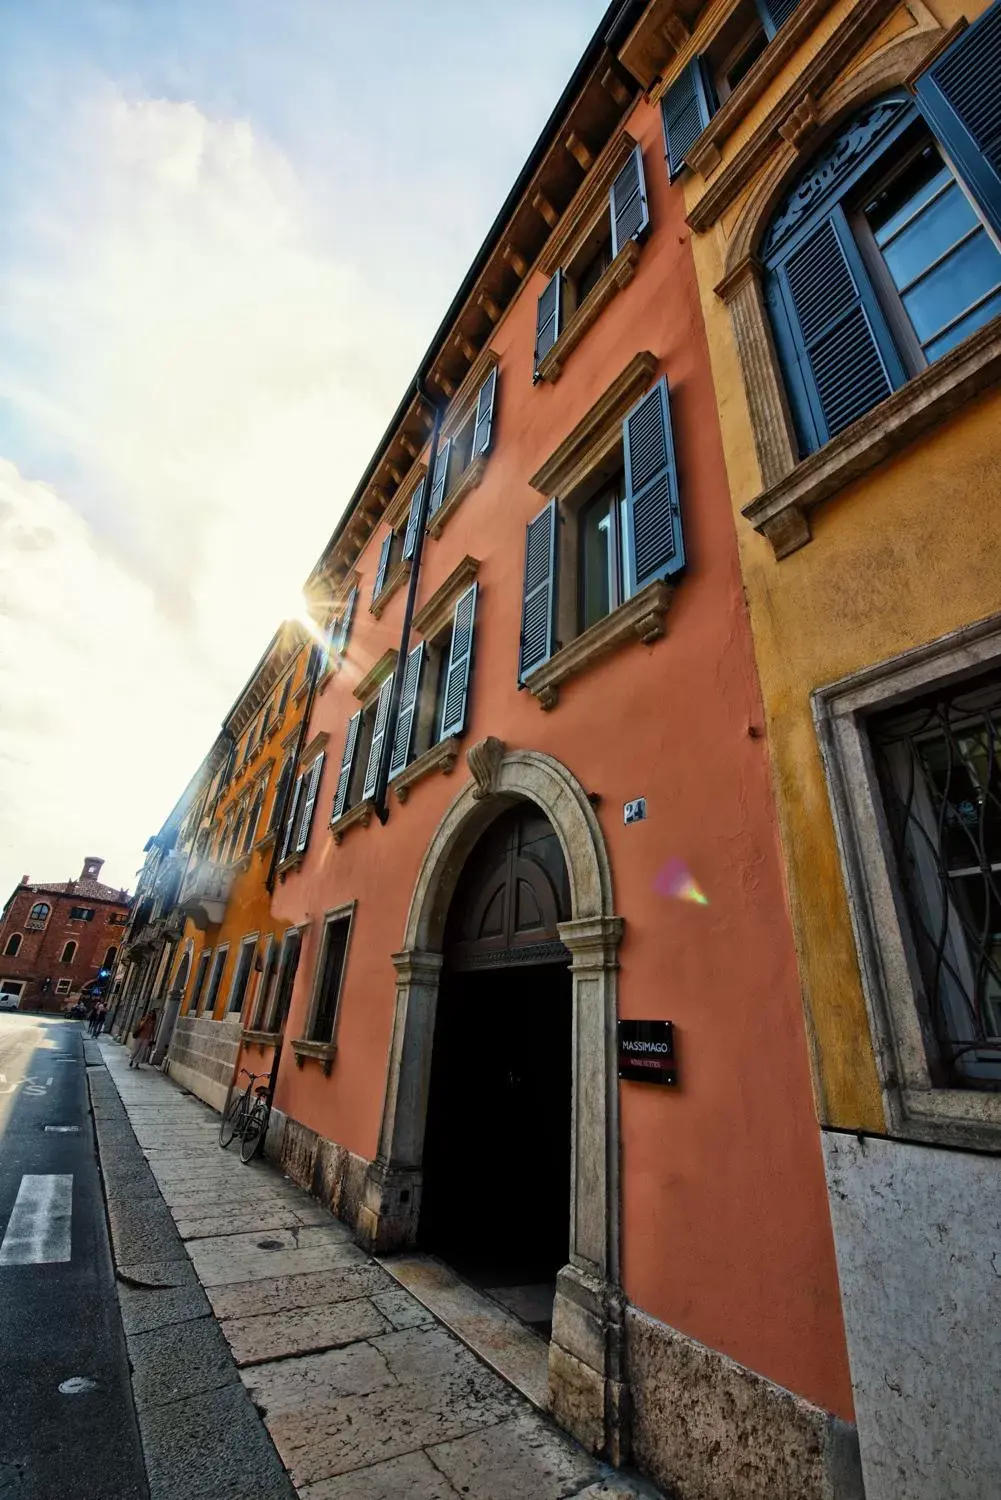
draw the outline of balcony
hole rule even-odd
[[[193,921],[202,932],[210,925],[216,925],[222,921],[230,892],[234,871],[232,867],[208,860],[203,860],[190,868],[183,882],[176,910]]]

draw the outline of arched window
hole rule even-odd
[[[103,962],[102,967],[109,969],[113,966],[117,952],[116,946],[112,945],[106,951]]]
[[[766,271],[766,299],[801,454],[812,453],[1001,311],[1001,256],[969,194],[965,192],[924,116],[908,95],[899,90],[865,106],[822,150],[786,193],[767,227],[759,252]],[[944,141],[953,161],[952,141]]]
[[[74,941],[68,941],[64,946],[62,952],[60,962],[64,964],[71,964],[74,960],[78,944]]]
[[[4,956],[13,957],[17,956],[22,942],[22,934],[14,933],[9,938],[4,950]]]
[[[50,907],[47,903],[41,902],[35,904],[31,909],[29,916],[29,920],[34,921],[44,921],[48,918],[50,911]]]

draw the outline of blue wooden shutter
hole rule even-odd
[[[349,593],[344,609],[338,634],[336,648],[339,655],[343,656],[346,650],[350,636],[358,594],[358,590],[355,586]]]
[[[320,777],[324,760],[324,753],[321,751],[312,765],[306,785],[295,848],[297,852],[303,852],[307,846],[311,830]]]
[[[773,271],[767,295],[801,444],[808,450],[816,449],[880,402],[905,381],[905,372],[844,215],[839,205],[783,257]]]
[[[405,560],[412,558],[415,548],[420,508],[423,496],[426,478],[422,478],[413,495],[410,508],[404,540],[402,555]]]
[[[293,833],[301,800],[303,778],[301,774],[296,777],[285,826],[283,833],[279,862],[285,859],[290,851]]]
[[[433,481],[428,512],[429,520],[441,506],[445,497],[446,484],[448,472],[451,443],[449,439],[439,448],[436,458]]]
[[[443,697],[442,717],[438,739],[461,734],[466,725],[469,680],[471,670],[477,586],[475,582],[458,600],[454,612],[452,636]]]
[[[493,367],[478,392],[471,457],[474,458],[489,451],[492,437],[492,426],[497,377],[497,368]]]
[[[996,231],[1001,232],[1001,5],[995,3],[955,40],[931,65],[915,84],[918,103]]]
[[[376,703],[373,730],[363,789],[363,798],[367,799],[373,796],[376,789],[380,756],[383,742],[386,733],[393,683],[393,673],[381,685]]]
[[[792,14],[799,4],[799,0],[756,0],[757,9],[765,29],[766,36],[771,40],[784,23]]]
[[[648,227],[650,222],[643,166],[642,148],[637,144],[609,189],[610,214],[612,238],[612,255],[616,255],[630,239],[638,239]]]
[[[389,771],[390,779],[404,769],[411,759],[417,713],[417,708],[425,649],[424,641],[420,643],[408,653],[404,676]]]
[[[554,497],[526,527],[526,537],[523,602],[519,661],[519,683],[523,683],[527,676],[551,656],[555,647],[555,628],[557,561],[557,505]]]
[[[655,579],[674,576],[684,568],[685,558],[667,383],[663,377],[656,386],[639,400],[624,419],[623,430],[626,483],[626,541],[628,590],[630,596]]]
[[[372,600],[377,599],[382,589],[385,579],[393,538],[393,533],[389,531],[382,543],[373,588]]]
[[[331,822],[340,817],[346,810],[357,750],[362,713],[360,709],[349,719],[344,750],[338,776],[331,816]]]
[[[555,344],[561,333],[563,273],[562,269],[557,269],[539,298],[537,310],[537,326],[534,359],[535,375],[537,379],[539,366],[546,355]]]
[[[680,173],[687,153],[709,121],[714,112],[701,58],[695,56],[666,92],[662,101],[662,118],[669,175],[672,180]]]

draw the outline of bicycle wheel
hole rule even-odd
[[[263,1141],[267,1129],[269,1114],[268,1107],[261,1099],[254,1104],[242,1134],[240,1153],[243,1164],[248,1164],[253,1158]]]
[[[242,1119],[246,1106],[246,1092],[235,1094],[221,1121],[219,1132],[219,1144],[221,1148],[226,1149],[241,1127]]]

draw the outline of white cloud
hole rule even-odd
[[[0,397],[22,470],[3,465],[4,522],[18,549],[2,575],[8,605],[0,623],[3,694],[1,874],[62,877],[87,853],[139,845],[165,815],[344,506],[420,353],[424,331],[384,284],[369,284],[362,241],[350,267],[326,254],[291,164],[241,119],[212,119],[191,103],[131,98],[106,88],[63,116],[57,135],[32,150],[33,172],[21,174],[7,224],[7,252],[0,276]],[[55,481],[59,494],[27,481],[22,474]],[[138,747],[150,736],[157,742],[145,762]]]

